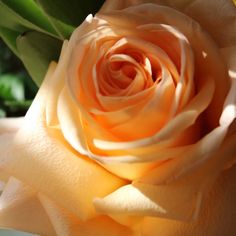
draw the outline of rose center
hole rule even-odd
[[[135,94],[141,92],[146,89],[161,81],[161,70],[159,64],[151,59],[143,52],[137,49],[132,47],[126,43],[127,44],[116,46],[116,45],[104,55],[98,63],[97,68],[99,72],[97,83],[101,94],[107,96],[130,96]],[[119,44],[121,40],[115,44]]]

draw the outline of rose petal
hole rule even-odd
[[[231,79],[231,87],[227,97],[225,101],[224,108],[223,112],[221,116],[220,123],[222,125],[229,125],[236,117],[236,93],[235,95],[236,87],[236,46],[233,47],[225,48],[221,50],[221,51],[226,62],[228,66],[228,70],[229,76]]]
[[[163,219],[155,217],[145,217],[142,225],[140,230],[142,235],[154,236],[159,235],[173,235],[177,236],[190,235],[198,236],[199,235],[210,236],[214,235],[216,236],[227,235],[231,236],[236,234],[235,220],[236,216],[236,208],[235,204],[236,194],[236,164],[234,167],[222,173],[215,183],[213,187],[207,196],[203,199],[203,203],[200,211],[198,219],[192,222],[185,222]]]
[[[201,24],[204,29],[211,34],[211,35],[221,48],[223,47],[235,45],[236,37],[236,9],[234,5],[232,0],[207,0],[209,1],[201,0],[195,0],[188,5],[183,8],[183,12],[191,17]],[[170,6],[175,5],[175,2],[173,1],[168,1]]]
[[[1,135],[0,136],[0,151],[1,149],[0,156],[0,162],[1,162],[1,158],[3,158],[4,153],[3,155],[4,150],[6,150],[7,149],[14,138],[15,137],[15,133],[5,133]],[[10,177],[11,175],[2,168],[1,164],[0,165],[0,180],[1,180],[6,183]]]
[[[94,202],[96,209],[100,212],[110,214],[124,214],[133,215],[156,216],[160,216],[166,218],[181,220],[190,220],[195,219],[198,215],[202,197],[210,189],[225,166],[229,162],[236,159],[235,155],[236,151],[235,143],[236,139],[236,134],[230,136],[218,151],[211,154],[211,158],[208,158],[203,164],[201,162],[189,171],[176,177],[174,176],[168,183],[166,182],[153,185],[148,183],[149,182],[153,183],[154,179],[151,173],[152,178],[148,178],[143,182],[142,179],[132,184],[122,187],[116,191],[102,199],[96,199]],[[209,147],[205,142],[205,149]],[[187,168],[185,163],[182,168]],[[177,173],[175,171],[170,173]],[[155,180],[159,181],[158,178]]]
[[[18,230],[25,231],[42,235],[49,236],[56,235],[54,230],[45,212],[36,196],[36,193],[28,187],[24,185],[19,181],[14,178],[10,178],[6,185],[2,194],[0,198],[0,226],[7,228],[13,228]]]
[[[44,193],[60,205],[64,206],[79,217],[84,219],[93,216],[95,213],[92,203],[92,199],[96,196],[104,196],[124,184],[125,182],[109,173],[98,165],[81,156],[76,155],[66,143],[60,132],[55,128],[49,128],[46,126],[45,107],[48,91],[48,80],[50,80],[50,76],[53,72],[53,66],[51,66],[42,86],[25,118],[25,122],[12,141],[7,143],[3,147],[0,158],[0,166],[3,170],[34,187],[37,191]],[[94,179],[101,183],[101,185],[94,185]]]
[[[111,235],[118,236],[122,235],[127,236],[135,236],[132,231],[125,227],[115,222],[107,216],[99,216],[88,221],[84,222],[81,221],[72,214],[60,207],[59,207],[52,201],[40,193],[39,198],[48,214],[57,234],[57,235],[70,236],[84,235],[89,236],[99,235],[102,236],[109,236]]]
[[[47,83],[48,89],[53,88],[53,92],[48,92],[47,97],[47,103],[45,104],[46,108],[46,122],[48,126],[54,126],[58,125],[57,108],[57,102],[60,92],[62,89],[65,82],[64,80],[65,74],[65,68],[68,62],[67,63],[68,59],[70,52],[68,48],[68,41],[64,41],[59,60],[58,64],[52,61],[49,67],[48,77],[50,78]]]
[[[190,220],[194,218],[195,208],[196,203],[200,203],[201,195],[196,194],[194,190],[190,191],[187,196],[185,188],[182,186],[162,186],[162,187],[151,185],[136,183],[138,184],[124,186],[113,193],[109,195],[103,199],[95,199],[94,202],[96,208],[98,212],[105,214],[122,214],[138,216],[152,216],[168,218],[180,220]],[[175,193],[180,191],[184,194]]]
[[[211,159],[215,158],[216,153],[219,152],[219,148],[221,145],[226,135],[227,131],[226,127],[221,127],[216,129],[202,139],[200,141],[193,145],[188,146],[184,149],[180,149],[180,153],[177,152],[172,154],[173,156],[168,162],[164,163],[161,167],[158,166],[141,177],[139,181],[146,183],[159,184],[170,182],[176,179],[192,170],[192,169],[197,168],[201,164],[205,165],[206,160],[211,158]],[[227,163],[226,158],[225,159],[225,163]],[[222,154],[223,157],[226,154]]]
[[[170,122],[154,135],[145,139],[141,139],[136,141],[131,142],[111,142],[103,140],[94,139],[94,145],[98,148],[106,150],[113,150],[113,149],[117,150],[121,149],[138,148],[142,146],[147,146],[164,140],[168,140],[170,137],[174,139],[174,136],[183,132],[186,128],[190,126],[194,123],[201,112],[208,106],[211,99],[209,95],[213,93],[214,89],[212,81],[210,78],[199,92],[197,96],[186,106],[182,112],[172,119],[171,118]]]
[[[190,17],[194,19],[202,25],[214,38],[221,47],[229,46],[235,44],[236,36],[236,29],[235,25],[236,21],[236,13],[234,4],[232,0],[207,0],[209,1],[201,0],[153,0],[149,1],[141,0],[107,0],[104,4],[100,11],[102,13],[108,12],[112,10],[120,10],[128,7],[142,4],[146,2],[164,5],[175,8],[180,11],[186,14]]]
[[[222,60],[218,47],[205,31],[200,26],[200,25],[189,17],[168,7],[161,6],[154,4],[143,4],[141,5],[135,6],[119,11],[111,11],[102,15],[97,13],[97,16],[108,21],[113,27],[122,28],[134,28],[140,25],[149,24],[166,24],[176,28],[187,38],[193,50],[195,57],[195,75],[197,83],[195,84],[197,89],[203,85],[206,77],[213,78],[216,84],[215,88],[216,90],[211,104],[207,111],[207,119],[209,127],[213,128],[217,126],[224,100],[229,89],[229,79],[227,75],[227,71]]]
[[[22,125],[24,121],[24,118],[22,117],[18,117],[20,118],[1,118],[0,121],[0,135],[4,133],[12,132],[16,132]]]

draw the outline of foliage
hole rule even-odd
[[[26,0],[22,1],[16,0],[0,0],[0,13],[2,20],[0,22],[0,36],[11,49],[21,60],[36,84],[40,85],[46,72],[49,62],[53,59],[58,59],[62,44],[64,40],[69,38],[72,32],[83,20],[90,13],[96,13],[104,2],[104,0],[88,0],[84,1],[72,0],[59,0],[55,1],[51,0]],[[31,62],[36,59],[40,66],[40,70]],[[34,35],[33,40],[35,41],[32,41],[32,35]],[[42,56],[38,58],[38,55],[44,55]],[[53,43],[54,47],[50,47]]]

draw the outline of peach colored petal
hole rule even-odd
[[[174,163],[179,168],[187,167],[186,161],[188,163],[196,164],[193,160],[203,161],[204,152],[206,145],[209,150],[211,146],[214,151],[219,145],[219,144],[225,136],[227,128],[223,128],[224,131],[220,132],[217,131],[212,133],[209,137],[205,138],[194,145],[172,148],[168,148],[168,143],[170,146],[172,142],[176,142],[176,137],[183,132],[181,131],[186,129],[186,124],[192,125],[195,121],[189,122],[198,114],[193,112],[194,111],[201,112],[204,108],[206,100],[209,99],[208,104],[212,98],[209,96],[211,89],[213,92],[212,83],[209,82],[198,95],[185,109],[186,111],[181,113],[175,118],[170,121],[165,128],[150,138],[145,139],[132,142],[109,142],[96,140],[95,145],[101,145],[96,147],[98,147],[108,151],[112,151],[113,155],[101,156],[91,153],[89,156],[93,159],[104,165],[106,168],[119,176],[130,179],[136,179],[143,175],[148,170],[157,164],[156,161],[172,159],[172,158],[176,160],[169,163],[172,165]],[[165,166],[167,166],[167,173],[171,174],[174,168],[170,168],[167,161],[167,164],[159,169],[159,164],[156,169],[159,177],[159,179],[161,174],[167,178],[166,174],[163,174],[166,170]],[[125,150],[123,149],[128,149],[123,155],[118,152],[116,154],[115,150]],[[134,148],[142,149],[140,148],[145,147],[144,151],[138,151]],[[215,142],[212,142],[212,137],[214,137]],[[182,154],[186,158],[180,158]],[[215,135],[219,132],[219,137]],[[167,146],[162,147],[163,144]],[[182,164],[184,160],[185,165]],[[154,146],[149,146],[150,145],[156,145]]]
[[[1,152],[0,153],[0,161],[1,163],[1,159],[4,158],[4,150],[6,150],[9,146],[13,139],[14,139],[15,133],[11,133],[7,132],[9,133],[5,133],[1,135],[0,136],[0,148]],[[2,186],[3,187],[6,182],[7,182],[11,175],[3,169],[0,163],[0,178]]]
[[[45,107],[48,90],[48,81],[52,72],[53,67],[51,66],[42,86],[26,116],[24,124],[17,133],[11,143],[8,143],[3,147],[0,159],[0,165],[3,170],[34,187],[34,189],[43,193],[48,196],[60,205],[64,206],[81,218],[85,219],[94,215],[95,211],[92,205],[92,199],[97,196],[106,195],[125,183],[125,182],[109,173],[101,167],[85,158],[80,155],[75,154],[66,143],[60,132],[56,129],[46,127]],[[94,179],[103,184],[94,186]]]
[[[47,236],[51,236],[56,235],[54,230],[47,215],[36,196],[36,193],[28,187],[24,185],[19,181],[14,178],[10,178],[6,185],[2,194],[0,198],[0,227],[17,229],[18,230],[25,231],[38,234]]]
[[[125,179],[130,180],[138,179],[139,178],[155,166],[155,163],[132,163],[132,164],[124,162],[125,163],[110,163],[102,164],[99,159],[100,158],[96,158],[100,161],[97,162],[102,165],[104,168],[118,176]],[[126,158],[129,158],[129,156],[126,156]]]
[[[85,218],[90,217],[95,214],[94,210],[91,204],[93,197],[100,195],[105,195],[112,191],[125,182],[110,174],[101,167],[85,159],[81,156],[74,155],[65,144],[60,143],[61,137],[55,132],[46,129],[38,123],[37,126],[33,125],[22,128],[13,141],[13,145],[3,152],[1,160],[1,167],[8,172],[25,182],[31,185],[39,191],[44,193],[52,198],[53,200],[66,207],[76,214],[80,218]],[[94,186],[94,179],[103,184]],[[38,142],[40,136],[40,146]],[[27,149],[24,149],[25,145],[27,145]]]
[[[133,28],[142,25],[151,23],[152,24],[166,24],[176,28],[187,38],[193,50],[195,57],[195,67],[196,89],[202,86],[206,77],[214,78],[216,90],[214,94],[213,100],[210,106],[207,110],[207,117],[208,125],[212,128],[216,127],[221,113],[221,108],[223,105],[229,86],[229,79],[227,75],[227,71],[222,60],[218,47],[205,31],[201,28],[199,24],[187,16],[170,8],[153,4],[144,4],[128,8],[121,11],[112,11],[108,13],[97,15],[99,17],[109,22],[115,28]]]
[[[94,202],[96,208],[98,212],[108,214],[122,214],[138,216],[151,216],[167,218],[175,219],[180,220],[191,220],[194,216],[196,204],[200,203],[201,195],[195,193],[195,190],[192,190],[187,194],[184,186],[161,186],[163,187],[149,185],[145,184],[141,184],[137,183],[132,185],[127,185],[119,189],[115,192],[108,196],[103,199],[95,199]],[[182,195],[177,192],[182,191]],[[191,196],[189,200],[189,195]]]
[[[81,221],[72,214],[66,210],[58,206],[52,201],[40,193],[39,198],[48,214],[57,234],[57,235],[70,236],[84,235],[89,236],[108,236],[112,235],[117,236],[121,235],[128,236],[136,236],[128,228],[121,225],[115,222],[107,216],[99,216],[88,221],[84,222]]]
[[[64,82],[65,72],[65,68],[67,64],[68,58],[70,54],[70,52],[68,48],[68,41],[64,41],[59,60],[58,64],[52,61],[50,66],[49,66],[51,73],[47,76],[50,78],[47,83],[48,89],[53,88],[53,92],[48,92],[47,97],[47,103],[45,104],[46,108],[46,122],[48,126],[54,126],[58,125],[57,108],[57,102],[60,92],[62,89],[64,85],[65,81]]]
[[[221,125],[226,124],[226,125],[232,123],[232,122],[236,117],[236,93],[235,95],[236,87],[236,46],[233,47],[225,48],[221,50],[222,53],[228,66],[228,73],[231,80],[231,87],[227,97],[225,101],[224,108],[224,110],[221,116],[220,123]]]
[[[205,164],[206,160],[215,158],[216,153],[220,151],[220,147],[225,137],[227,132],[227,128],[223,127],[219,127],[206,136],[195,144],[188,146],[184,149],[180,149],[180,153],[176,152],[176,156],[173,152],[172,157],[168,162],[164,163],[160,167],[158,166],[141,177],[139,181],[146,183],[158,184],[167,183],[172,181],[189,172],[193,169],[198,168],[200,164]],[[162,152],[165,153],[165,151]]]
[[[201,0],[148,0],[150,1],[142,0],[107,0],[99,12],[104,13],[114,10],[120,10],[128,7],[142,4],[147,3],[151,3],[168,6],[176,9],[186,14],[201,24],[202,27],[206,29],[217,42],[219,46],[223,47],[233,45],[235,44],[236,36],[235,26],[236,22],[236,13],[234,4],[232,0],[207,0],[209,1]]]
[[[232,0],[207,0],[209,1],[201,0],[195,0],[180,10],[192,18],[199,22],[204,29],[210,34],[220,47],[223,47],[235,45],[236,39],[236,10]],[[173,1],[169,1],[170,6],[175,5],[175,1],[171,0]]]
[[[117,214],[109,214],[109,218],[110,217],[115,221],[122,225],[126,226],[135,231],[137,231],[137,227],[138,228],[139,228],[141,223],[142,223],[144,217],[137,216],[133,216],[122,214],[124,215],[120,214],[119,215]],[[138,234],[139,236],[138,232],[136,232]]]
[[[209,79],[208,81],[195,98],[186,106],[182,112],[172,119],[171,118],[170,122],[154,135],[145,139],[141,139],[136,141],[130,142],[111,142],[103,140],[94,139],[94,145],[100,149],[109,150],[115,149],[116,150],[123,149],[136,148],[153,144],[161,141],[165,141],[171,138],[170,137],[174,139],[174,136],[179,134],[194,123],[200,112],[202,112],[208,105],[211,100],[210,94],[212,94],[214,90],[212,80]]]
[[[60,127],[63,134],[65,138],[70,144],[73,148],[77,150],[79,153],[83,155],[87,155],[88,153],[87,147],[87,143],[85,138],[84,129],[82,125],[81,116],[77,106],[74,104],[72,99],[66,88],[64,88],[61,93],[58,99],[58,107],[57,105],[58,118],[60,123]]]
[[[233,146],[236,141],[231,135],[235,135],[235,130],[231,125],[236,118],[235,105],[236,102],[234,88],[235,90],[235,78],[231,75],[232,83],[227,97],[225,103],[220,120],[220,126],[208,134],[204,137],[197,143],[193,145],[190,149],[185,151],[184,157],[178,159],[174,159],[164,164],[161,169],[157,168],[147,174],[147,176],[143,176],[142,180],[146,179],[148,181],[155,182],[155,180],[159,182],[163,179],[167,180],[166,179],[166,174],[171,175],[171,173],[176,173],[170,178],[176,178],[184,172],[190,168],[196,165],[196,163],[201,163],[210,158],[217,158],[215,156],[217,151],[220,146],[222,150],[221,143],[224,150],[224,143],[229,142],[228,139],[230,139]],[[225,154],[221,154],[225,161],[222,165],[223,167],[230,166],[235,162],[235,157],[233,157],[229,160],[226,160]],[[230,57],[231,54],[226,54],[228,55],[227,59],[229,62],[229,72],[234,70],[234,56]],[[233,56],[234,51],[232,47],[231,51]],[[233,151],[229,154],[232,155]],[[218,162],[215,160],[216,164]],[[180,168],[180,170],[176,169]],[[223,140],[226,139],[226,141]]]
[[[96,136],[100,137],[101,135],[109,140],[118,140],[113,136],[104,128],[98,125],[88,113],[81,104],[76,102],[73,98],[68,90],[68,87],[65,87],[62,91],[59,98],[57,110],[58,110],[58,118],[60,122],[62,132],[65,138],[71,146],[81,154],[87,155],[90,158],[90,154],[88,144],[90,141],[91,137]],[[89,126],[86,124],[89,123]]]
[[[149,217],[145,217],[141,227],[140,231],[143,236],[151,236],[162,235],[168,236],[172,235],[177,236],[197,236],[201,235],[208,236],[218,236],[225,235],[230,236],[236,234],[235,220],[236,216],[236,207],[235,203],[236,193],[236,165],[230,169],[222,173],[217,180],[211,190],[203,200],[202,206],[199,215],[198,219],[192,222],[186,222],[176,221],[159,218]]]
[[[212,186],[228,161],[235,160],[236,146],[235,148],[236,134],[230,136],[218,152],[213,153],[211,158],[210,158],[203,164],[181,176],[174,178],[168,183],[162,183],[155,185],[147,183],[134,182],[133,184],[122,187],[116,191],[102,199],[96,199],[94,202],[96,209],[100,212],[108,214],[123,214],[134,215],[157,216],[179,220],[189,220],[196,219],[198,216],[201,202],[204,195]],[[150,178],[151,182],[153,182],[153,178]]]
[[[144,137],[151,136],[162,128],[166,123],[169,119],[171,115],[171,105],[174,94],[174,86],[171,78],[167,75],[163,75],[162,81],[158,84],[153,92],[153,94],[148,101],[143,100],[145,103],[140,106],[141,104],[131,107],[134,109],[125,109],[118,112],[113,112],[113,114],[109,114],[111,118],[110,124],[114,119],[112,115],[119,115],[119,113],[123,114],[123,120],[118,120],[121,122],[117,122],[115,126],[109,127],[110,132],[121,138],[121,140],[128,140],[139,139]],[[135,128],[139,126],[139,129]]]
[[[0,121],[0,135],[5,133],[14,132],[15,132],[20,128],[24,121],[24,118],[22,117],[18,117],[20,118],[1,118]]]
[[[109,11],[116,10],[121,10],[128,7],[142,4],[147,3],[154,3],[158,4],[163,1],[159,0],[106,0],[99,12],[102,13],[111,12]]]
[[[95,86],[92,79],[92,73],[94,69],[93,67],[103,51],[102,46],[107,47],[106,43],[110,41],[115,35],[111,29],[106,26],[102,26],[100,27],[95,24],[101,22],[94,18],[90,25],[95,25],[96,30],[93,29],[90,33],[86,34],[81,37],[78,34],[81,32],[76,32],[72,35],[72,39],[76,40],[76,45],[73,45],[73,41],[70,46],[74,46],[69,63],[70,63],[67,73],[67,82],[71,92],[71,94],[75,100],[82,100],[83,104],[88,108],[95,108],[100,107],[96,100]],[[99,47],[100,43],[102,45]],[[106,37],[103,36],[106,35]]]

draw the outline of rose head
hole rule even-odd
[[[225,210],[213,212],[211,207],[208,214],[202,210],[209,202],[208,192],[216,188],[216,200],[223,185],[217,179],[226,168],[232,170],[236,155],[235,119],[236,115],[236,48],[235,27],[226,26],[222,32],[214,29],[226,23],[227,19],[236,19],[236,11],[231,1],[222,2],[218,1],[214,6],[213,1],[197,1],[193,3],[161,1],[141,4],[146,1],[107,1],[96,16],[89,15],[83,23],[73,33],[70,40],[64,43],[59,61],[51,63],[44,81],[22,125],[16,134],[12,131],[2,136],[4,152],[0,166],[6,174],[14,176],[35,189],[31,194],[45,209],[58,235],[157,235],[203,235],[216,235],[214,229],[221,235],[223,231],[218,229],[216,215],[225,213],[230,207],[230,200],[225,206]],[[208,11],[203,4],[216,10],[222,5],[226,6],[220,13],[223,18],[213,21],[211,16],[203,13]],[[18,189],[27,188],[15,179],[10,179],[9,192]],[[228,216],[228,235],[232,235],[236,230],[232,223],[232,216]],[[51,230],[47,229],[42,233],[51,234]],[[179,222],[171,229],[171,222]],[[207,230],[205,221],[212,225]],[[193,221],[197,222],[188,224],[183,221]],[[34,231],[40,230],[33,226]]]

